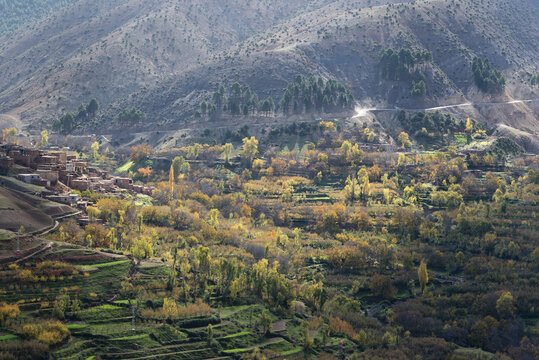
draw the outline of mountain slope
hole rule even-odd
[[[18,116],[34,127],[50,126],[51,120],[96,96],[104,107],[96,122],[85,127],[94,131],[107,131],[118,127],[114,120],[122,109],[137,107],[147,113],[147,123],[138,130],[151,129],[157,124],[173,129],[193,121],[193,115],[202,101],[209,100],[219,84],[229,85],[237,81],[249,86],[263,98],[271,95],[277,103],[287,84],[296,74],[315,75],[339,80],[351,89],[361,105],[376,107],[426,108],[450,104],[471,103],[484,105],[448,109],[459,116],[470,116],[494,126],[500,124],[537,136],[539,127],[536,103],[518,103],[495,106],[489,104],[522,99],[539,99],[539,88],[529,82],[530,76],[538,73],[539,25],[539,1],[525,0],[516,4],[508,0],[432,0],[410,1],[329,0],[288,2],[282,1],[245,0],[228,4],[215,0],[201,3],[190,0],[149,1],[133,0],[93,1],[81,0],[44,20],[32,30],[2,39],[0,47],[0,71],[5,75],[0,80],[0,112]],[[390,48],[432,53],[432,60],[413,66],[422,73],[425,88],[416,94],[411,80],[392,80],[382,75],[380,53]],[[475,84],[471,63],[475,56],[488,60],[506,76],[507,85],[501,94],[482,93]]]
[[[19,116],[27,122],[32,122],[39,118],[56,116],[65,109],[71,110],[94,96],[103,104],[155,83],[160,79],[206,61],[212,56],[294,14],[327,2],[323,0],[303,0],[292,2],[281,0],[269,2],[263,0],[226,2],[215,0],[203,2],[188,0],[147,1],[143,0],[80,0],[44,19],[35,26],[0,38],[0,97],[0,112]]]
[[[176,123],[191,119],[197,105],[203,100],[208,100],[219,83],[229,84],[237,80],[249,85],[263,97],[271,95],[278,101],[287,83],[296,74],[312,74],[336,78],[349,86],[361,103],[383,107],[426,108],[445,104],[507,102],[515,98],[534,99],[539,97],[538,89],[526,81],[526,73],[537,73],[537,58],[539,46],[539,24],[535,20],[539,15],[538,1],[522,1],[516,9],[510,1],[492,0],[481,6],[475,1],[455,1],[433,0],[368,7],[366,1],[339,1],[303,14],[244,41],[229,51],[228,55],[165,80],[154,88],[143,90],[118,103],[105,114],[108,122],[120,108],[138,106],[148,113],[149,120]],[[427,50],[433,54],[433,61],[422,66],[427,87],[425,96],[411,96],[409,82],[387,80],[382,77],[379,63],[380,51],[388,48],[405,48]],[[535,134],[539,129],[534,103],[520,103],[501,107],[485,105],[463,110],[461,116],[472,115],[478,119],[492,124],[503,123]],[[484,94],[475,86],[471,63],[475,56],[489,59],[495,68],[501,69],[509,81],[502,94]]]
[[[43,18],[53,11],[54,11],[74,1],[75,0],[4,0],[0,2],[0,14],[3,14],[0,18],[0,35],[13,31],[24,25],[29,24],[37,19]]]

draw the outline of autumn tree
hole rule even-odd
[[[424,292],[428,283],[429,278],[428,277],[427,266],[425,262],[426,261],[422,261],[418,269],[418,276],[421,288],[423,292]]]
[[[5,302],[1,302],[3,303],[0,303],[0,325],[5,326],[6,321],[9,319],[13,319],[17,317],[20,313],[20,310],[17,304],[9,304]]]
[[[174,188],[175,176],[174,167],[172,163],[169,172],[169,188],[171,196],[171,199],[175,198],[174,197]]]
[[[406,132],[402,131],[398,136],[398,140],[401,145],[403,149],[407,149],[411,147],[412,144],[410,140],[409,141],[409,136]]]
[[[371,193],[371,188],[369,178],[369,174],[366,168],[363,167],[358,171],[357,176],[357,180],[359,187],[359,195],[361,200],[366,201],[370,195]]]
[[[43,130],[42,132],[41,130],[41,142],[40,140],[41,147],[46,147],[48,144],[49,139],[48,136],[48,132],[47,130]]]
[[[7,128],[2,130],[2,137],[4,142],[9,143],[14,136],[17,135],[18,131],[16,128],[12,127],[13,128]]]
[[[501,318],[509,318],[513,316],[515,309],[514,303],[514,299],[512,295],[509,291],[503,291],[500,295],[496,302],[496,309],[498,313]]]
[[[225,143],[227,144],[223,145],[223,155],[225,162],[225,163],[229,164],[230,160],[230,157],[233,151],[233,145],[230,143]]]
[[[253,136],[250,138],[245,137],[242,141],[243,141],[243,146],[240,154],[242,158],[251,163],[256,155],[258,154],[258,140]]]
[[[358,183],[356,178],[352,178],[348,177],[346,181],[346,184],[343,190],[345,199],[351,203],[359,199],[361,191],[361,187]]]
[[[94,161],[98,161],[99,159],[99,144],[96,140],[91,146],[92,152],[92,156]]]
[[[150,156],[151,152],[151,147],[148,145],[146,145],[141,144],[131,147],[131,152],[130,159],[135,163],[137,163],[146,159]]]

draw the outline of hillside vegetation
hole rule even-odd
[[[0,14],[3,14],[0,18],[0,36],[17,29],[21,26],[30,23],[47,15],[51,12],[71,3],[76,0],[0,0]]]

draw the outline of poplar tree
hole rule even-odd
[[[424,292],[427,284],[428,284],[428,275],[426,263],[423,261],[422,261],[418,269],[418,276],[422,291]]]

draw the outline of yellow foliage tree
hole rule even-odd
[[[429,278],[428,277],[427,267],[425,262],[423,261],[422,261],[418,269],[418,276],[420,284],[422,291],[425,291],[426,286],[428,283]]]
[[[46,147],[48,144],[48,132],[47,130],[43,130],[41,133],[41,145],[42,147]]]

